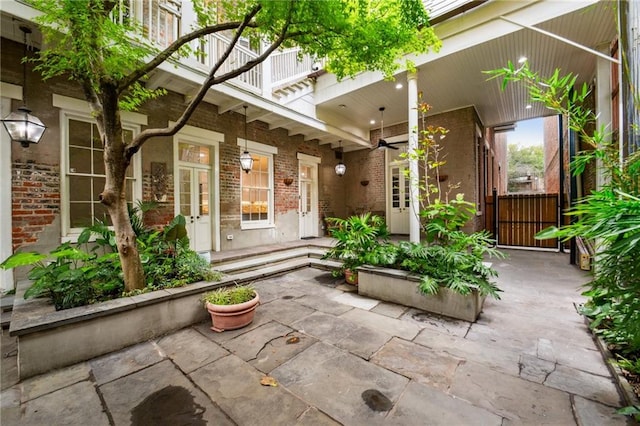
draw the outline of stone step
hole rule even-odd
[[[266,266],[274,266],[279,263],[297,259],[307,259],[312,258],[319,259],[325,254],[325,249],[318,247],[297,247],[289,249],[273,251],[264,253],[246,255],[242,257],[229,259],[218,262],[212,262],[212,268],[226,274],[234,274],[251,271],[262,268]]]
[[[10,326],[12,314],[12,311],[2,311],[0,314],[0,324],[2,329],[8,329]]]
[[[320,269],[329,270],[337,269],[341,266],[340,262],[309,257],[301,257],[290,259],[279,262],[269,264],[259,268],[237,271],[230,274],[226,274],[226,278],[232,280],[238,284],[246,283],[265,278],[282,274],[306,267],[312,267]]]
[[[14,295],[12,294],[10,295],[6,295],[0,298],[0,307],[2,312],[12,311],[13,307],[14,299]]]

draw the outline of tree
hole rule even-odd
[[[544,150],[542,145],[522,147],[516,144],[508,144],[508,190],[511,192],[519,190],[514,179],[525,177],[543,178],[544,174]]]
[[[38,20],[44,36],[46,49],[39,53],[37,68],[45,79],[63,74],[79,84],[95,118],[104,149],[106,183],[100,197],[113,223],[127,291],[143,287],[144,278],[134,232],[128,215],[125,194],[125,174],[134,156],[146,142],[155,137],[174,135],[183,127],[211,87],[243,74],[259,64],[279,47],[300,46],[305,54],[327,59],[327,69],[342,78],[367,70],[380,70],[390,77],[399,66],[398,61],[405,53],[424,53],[431,48],[438,49],[440,44],[428,22],[428,17],[420,0],[284,0],[280,1],[192,0],[197,17],[197,28],[181,36],[161,52],[142,37],[142,28],[131,19],[115,20],[112,16],[129,15],[120,7],[125,3],[117,0],[33,0],[32,4],[43,13]],[[149,100],[164,95],[164,90],[149,90],[143,85],[149,74],[166,61],[177,61],[192,51],[189,44],[208,35],[223,32],[232,34],[230,46],[217,60],[203,83],[174,124],[164,128],[147,128],[130,141],[124,141],[120,111],[136,109]],[[242,36],[256,45],[259,41],[267,45],[258,57],[227,72],[221,72],[221,67]]]

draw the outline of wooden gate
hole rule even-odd
[[[553,249],[558,247],[558,239],[538,240],[534,238],[539,231],[548,227],[558,225],[558,194],[511,194],[509,195],[493,196],[487,197],[487,218],[493,218],[492,223],[487,226],[497,240],[498,245],[505,246],[511,246],[545,248]]]

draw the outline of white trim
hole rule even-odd
[[[211,250],[216,251],[221,251],[220,232],[220,160],[219,162],[220,143],[224,143],[224,134],[192,126],[186,125],[173,137],[173,160],[174,194],[174,215],[180,214],[179,174],[179,170],[181,163],[186,166],[198,168],[197,164],[182,162],[179,159],[179,152],[178,145],[180,141],[211,147],[210,160],[210,165],[200,165],[200,168],[207,168],[210,172],[210,201],[213,211],[210,217],[211,225],[211,237],[212,245]],[[168,121],[170,126],[176,123],[172,121]]]
[[[214,142],[220,143],[224,143],[224,139],[225,135],[221,133],[192,126],[188,125],[183,126],[175,136],[179,135],[183,137],[188,138],[192,140],[197,138],[205,145],[214,146]],[[175,122],[169,120],[169,126],[173,126]]]
[[[4,125],[0,125],[1,128],[0,133],[0,261],[3,261],[13,253],[12,236],[12,190],[11,186],[12,178],[12,155],[11,157],[12,143],[10,137],[6,131]],[[13,269],[7,270],[0,270],[0,293],[14,289],[14,284]],[[2,98],[0,98],[0,116],[4,117],[11,112],[11,99],[7,96],[16,94],[9,90],[5,90],[5,82],[0,87],[2,91]],[[20,87],[20,95],[22,91]]]
[[[319,157],[313,156],[298,152],[297,155],[297,159],[301,161],[301,162],[315,164],[321,164],[321,157]]]
[[[11,83],[0,82],[0,92],[2,93],[2,97],[10,99],[21,100],[23,99],[22,86],[10,84]],[[6,115],[4,114],[1,116],[3,117]]]
[[[91,111],[89,103],[86,101],[61,95],[53,94],[53,98],[52,100],[53,106],[68,111],[72,111],[77,113],[86,114]],[[126,122],[132,124],[145,126],[148,125],[148,119],[147,115],[128,111],[122,111],[120,112],[122,123]]]
[[[276,155],[278,152],[278,148],[273,146],[260,143],[249,140],[246,141],[246,146],[249,151],[257,151],[265,154],[269,154]],[[237,146],[244,148],[245,146],[245,139],[241,138],[237,138]]]
[[[69,119],[87,122],[95,123],[96,121],[87,110],[83,112],[62,110],[59,115],[60,125],[60,189],[61,241],[64,242],[76,242],[79,235],[78,228],[70,228],[69,196],[70,192],[69,184],[69,180],[67,176],[69,147],[68,146],[68,123]],[[133,173],[134,183],[132,196],[134,201],[142,199],[142,166],[141,155],[135,155],[132,159]],[[136,135],[141,131],[140,126],[123,120],[123,129],[130,130]]]

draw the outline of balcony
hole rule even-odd
[[[116,10],[114,19],[123,22],[133,18],[141,25],[142,35],[159,49],[165,49],[183,33],[183,29],[191,28],[191,19],[183,15],[182,0],[121,0],[121,6]],[[304,79],[312,70],[314,59],[301,54],[299,48],[291,48],[277,51],[259,65],[229,81],[233,85],[266,98],[271,98],[274,90]],[[208,73],[217,60],[229,47],[232,35],[233,34],[211,34],[206,39],[196,41],[192,46],[195,53],[191,58],[184,59],[186,63],[193,64],[197,69]],[[241,38],[216,74],[221,75],[234,70],[259,56],[260,47],[251,46],[248,40]]]

